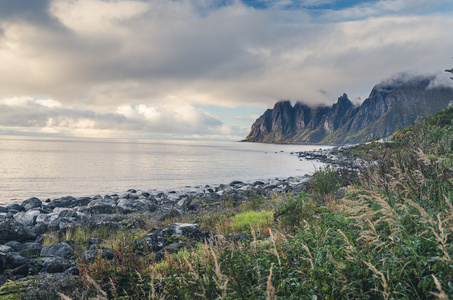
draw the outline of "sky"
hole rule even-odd
[[[445,0],[209,0],[0,0],[0,135],[26,135],[153,139],[188,139],[241,140],[247,135],[254,120],[280,100],[302,101],[310,105],[332,105],[344,92],[357,103],[364,100],[376,84],[398,74],[434,74],[441,80],[448,81],[448,74],[443,70],[453,68],[453,1]]]

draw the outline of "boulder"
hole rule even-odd
[[[93,200],[89,197],[80,197],[75,200],[75,205],[78,206],[86,206]]]
[[[143,238],[138,242],[138,245],[143,248],[144,251],[148,251],[157,252],[171,244],[180,242],[181,240],[187,241],[187,239],[200,242],[211,237],[210,231],[203,228],[200,229],[198,224],[178,223],[174,223],[168,225],[161,229],[153,229]]]
[[[22,256],[26,258],[35,258],[39,256],[42,248],[41,244],[34,242],[27,242],[22,245],[22,250],[18,253]]]
[[[35,197],[31,198],[30,198],[22,202],[22,205],[26,211],[27,211],[34,208],[40,208],[42,205],[42,201]]]
[[[236,186],[240,186],[244,185],[244,182],[238,181],[232,181],[229,185],[229,186],[236,187]]]
[[[72,211],[74,210],[65,209],[60,212],[58,216],[60,218],[70,218],[77,219],[79,217],[77,213],[78,212]]]
[[[34,233],[39,236],[47,232],[48,230],[48,224],[44,223],[40,222],[42,223],[37,223],[33,228]]]
[[[57,199],[53,199],[49,204],[49,205],[51,208],[64,207],[64,208],[75,207],[76,205],[76,200],[74,197],[70,196],[66,196],[66,197],[59,198]]]
[[[56,257],[69,258],[73,256],[74,252],[74,250],[67,243],[63,242],[59,243],[48,246],[46,246],[41,249],[40,256],[44,257],[48,257],[51,256]]]
[[[0,216],[0,243],[5,243],[9,241],[17,241],[24,242],[22,241],[32,240],[36,239],[36,235],[31,229],[16,221],[10,218],[4,216]]]
[[[122,198],[121,198],[118,203],[118,207],[120,207],[125,210],[124,211],[125,213],[140,212],[151,212],[155,211],[158,207],[157,204],[152,201],[144,199]]]
[[[6,209],[7,212],[12,212],[13,214],[21,211],[24,211],[25,209],[22,205],[16,204],[11,204],[7,206]]]
[[[24,225],[25,226],[30,226],[30,227],[36,224],[37,215],[35,214],[29,214],[22,211],[15,214],[14,215],[14,220]],[[39,215],[39,212],[38,213]]]
[[[22,265],[17,267],[9,272],[9,274],[15,276],[24,277],[28,275],[29,273],[29,268],[28,264],[24,264]]]
[[[23,248],[23,247],[22,243],[15,241],[10,241],[5,244],[5,246],[7,246],[13,249],[13,252],[18,252],[22,250]]]
[[[7,253],[13,252],[13,249],[11,247],[4,245],[0,245],[0,252]]]
[[[0,253],[0,265],[3,265],[3,270],[8,269],[14,269],[20,266],[25,265],[29,265],[29,261],[16,252],[11,252],[13,253]]]
[[[62,257],[46,257],[45,259],[44,257],[44,262],[42,272],[51,273],[62,273],[74,266],[74,263],[69,260]]]
[[[121,208],[121,210],[116,207],[109,205],[96,205],[98,206],[94,206],[88,207],[82,212],[88,215],[92,215],[111,214],[116,214],[123,210]]]

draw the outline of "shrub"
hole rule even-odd
[[[279,208],[275,214],[275,218],[279,220],[279,224],[281,228],[286,228],[293,231],[298,228],[303,220],[310,219],[317,210],[316,204],[311,201],[310,200],[305,192],[303,192],[297,195],[288,195]]]
[[[318,195],[325,199],[327,195],[328,195],[338,190],[340,186],[339,183],[339,173],[335,168],[330,165],[325,165],[325,166],[317,170],[316,171],[311,179],[310,179],[309,183],[315,195]]]

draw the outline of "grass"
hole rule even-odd
[[[260,232],[266,228],[272,226],[274,220],[272,211],[260,210],[262,211],[248,211],[235,215],[232,220],[232,229],[236,232],[242,232],[246,234],[252,234],[252,231]]]

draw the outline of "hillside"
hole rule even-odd
[[[449,103],[453,100],[453,88],[433,85],[434,77],[422,77],[403,78],[381,83],[373,88],[368,98],[358,107],[354,106],[346,94],[338,98],[337,102],[330,107],[326,106],[311,107],[298,101],[293,107],[289,101],[280,101],[276,103],[273,109],[266,110],[264,114],[257,119],[252,126],[249,134],[243,141],[250,142],[281,143],[306,143],[339,144],[358,143],[391,134],[400,129],[414,124],[416,120],[426,117],[448,107]]]

